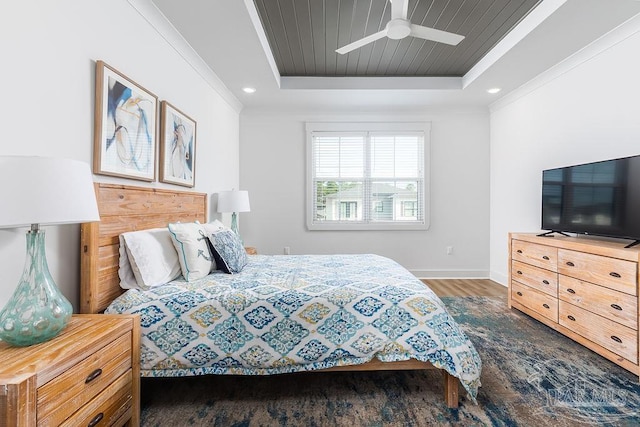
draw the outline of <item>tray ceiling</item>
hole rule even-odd
[[[400,40],[393,40],[385,37],[342,56],[335,52],[337,48],[384,29],[386,24],[391,18],[391,2],[386,0],[253,0],[278,70],[281,76],[305,76],[322,77],[345,76],[436,76],[459,77],[464,75],[531,11],[539,4],[541,0],[408,0],[408,18],[412,23],[464,35],[465,39],[456,46],[452,46],[411,37]]]
[[[337,19],[334,28],[335,39],[329,48],[326,38],[330,32],[323,31],[319,41],[308,37],[318,37],[311,24],[304,25],[300,17],[305,9],[309,17],[304,22],[312,22],[310,12],[317,3],[323,6],[323,19],[330,5],[337,13],[346,5],[355,6],[356,16],[362,4],[383,9],[376,28],[366,27],[369,35],[385,24],[390,7],[382,0],[289,0],[290,11],[295,11],[293,21],[282,5],[278,11],[282,31],[296,30],[297,44],[292,42],[286,47],[290,62],[308,74],[299,75],[296,68],[280,70],[259,16],[259,7],[284,4],[284,0],[128,0],[217,91],[229,94],[233,102],[245,109],[270,112],[276,110],[297,112],[305,110],[324,111],[415,111],[422,108],[485,108],[548,70],[553,73],[566,59],[568,68],[594,54],[626,34],[640,15],[640,0],[545,0],[540,2],[519,0],[448,0],[437,16],[415,15],[424,1],[434,9],[440,0],[410,0],[407,7],[412,23],[431,25],[456,32],[466,24],[461,14],[468,16],[467,23],[478,19],[473,31],[453,51],[432,45],[425,51],[422,42],[407,39],[397,42],[382,40],[340,58],[333,50],[363,36],[351,29],[358,22],[352,10],[349,20],[340,23],[348,22],[348,30],[338,30]],[[364,56],[368,53],[367,63],[375,63],[372,52],[380,50],[382,57],[403,55],[408,59],[426,51],[431,61],[443,61],[464,55],[469,61],[463,68],[450,67],[448,75],[393,74],[405,68],[375,65],[388,74],[344,76],[348,67],[364,67]],[[486,13],[474,15],[468,9],[493,11],[495,17],[491,20]],[[257,91],[251,94],[244,93],[243,87],[255,87]],[[498,94],[487,93],[487,88],[502,88]],[[429,72],[441,73],[440,69],[432,65]],[[451,12],[444,12],[454,4],[459,5]],[[297,36],[307,31],[307,39]],[[496,19],[503,19],[504,25],[498,25]],[[299,55],[294,64],[295,50]]]

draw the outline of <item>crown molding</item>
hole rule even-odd
[[[134,10],[136,10],[158,33],[194,70],[210,87],[220,95],[227,104],[239,114],[243,110],[243,105],[227,87],[215,73],[203,60],[151,0],[127,0]]]
[[[545,71],[523,85],[507,94],[495,102],[489,105],[490,112],[495,112],[544,86],[590,60],[640,32],[640,14],[638,14],[623,23],[614,29],[588,45],[561,62]]]

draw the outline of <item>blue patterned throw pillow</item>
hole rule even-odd
[[[216,261],[217,266],[223,271],[230,274],[239,273],[245,267],[248,262],[247,254],[238,236],[232,230],[223,230],[211,234],[209,238],[212,248],[212,253]]]

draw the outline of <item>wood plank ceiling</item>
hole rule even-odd
[[[539,4],[541,0],[409,0],[408,17],[411,23],[465,35],[465,39],[457,47],[411,37],[400,40],[392,40],[385,37],[345,55],[336,54],[335,49],[383,29],[390,19],[391,5],[389,0],[254,0],[255,5],[276,63],[281,76],[446,76],[459,77],[464,75],[531,11]]]

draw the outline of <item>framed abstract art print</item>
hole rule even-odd
[[[196,122],[185,114],[166,101],[162,101],[161,105],[160,148],[160,181],[189,187],[193,187],[195,183],[195,166]]]
[[[158,101],[156,96],[102,61],[96,61],[96,98],[94,132],[94,173],[128,178],[146,181],[155,181],[156,139]]]

